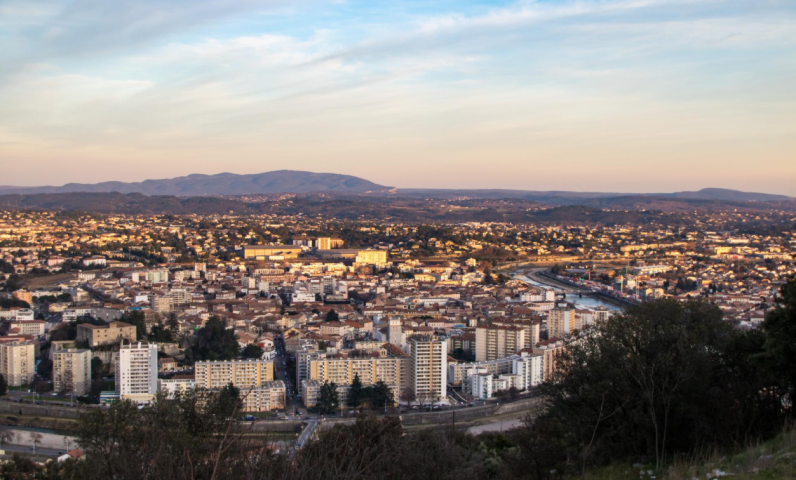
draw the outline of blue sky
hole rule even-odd
[[[31,185],[173,177],[193,173],[251,173],[285,168],[355,174],[383,184],[407,187],[556,189],[643,192],[722,187],[796,195],[796,1],[755,0],[409,1],[290,1],[278,0],[64,1],[0,0],[0,184]]]

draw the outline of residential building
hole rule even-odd
[[[153,399],[158,390],[158,353],[156,344],[138,342],[136,343],[122,343],[119,351],[115,353],[116,371],[116,391],[122,400],[127,399],[139,403],[147,403]]]
[[[274,366],[272,361],[258,360],[232,360],[230,361],[207,361],[197,362],[195,366],[195,373],[196,387],[203,389],[213,389],[222,388],[230,384],[240,389],[243,394],[248,389],[261,387],[267,382],[274,381]]]
[[[0,344],[0,371],[6,380],[8,386],[20,386],[32,382],[35,375],[35,347],[33,343],[25,342],[13,342]]]
[[[165,395],[169,398],[175,398],[181,395],[183,395],[195,389],[195,380],[193,375],[175,375],[174,377],[167,379],[158,379],[160,393]]]
[[[510,356],[525,348],[525,329],[521,327],[511,326],[490,325],[476,327],[476,361],[479,362],[487,361]]]
[[[71,348],[64,350],[59,350],[53,354],[53,365],[52,376],[55,392],[63,392],[73,394],[78,396],[87,394],[90,390],[91,384],[91,351],[87,349],[77,349]]]
[[[414,337],[408,342],[411,367],[410,386],[414,391],[416,398],[422,403],[431,403],[447,399],[447,349],[446,340],[436,340],[431,337]]]
[[[77,325],[77,342],[87,342],[88,346],[92,348],[98,346],[115,344],[123,341],[136,342],[136,327],[127,323],[121,322],[112,322],[106,325],[95,325],[87,323]]]
[[[555,308],[548,312],[547,329],[549,338],[557,337],[558,338],[567,338],[572,332],[576,330],[576,325],[575,310],[570,308]]]
[[[45,322],[40,320],[20,320],[9,323],[9,335],[27,335],[42,336],[45,332]]]

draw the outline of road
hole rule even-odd
[[[588,288],[576,288],[540,275],[537,273],[545,269],[538,268],[526,270],[525,276],[537,283],[553,288],[556,292],[579,293],[591,292]]]
[[[298,439],[296,443],[296,448],[300,449],[311,439],[314,432],[318,426],[320,422],[320,420],[316,418],[309,420],[307,425],[302,432]]]
[[[482,433],[499,431],[500,432],[509,430],[523,425],[523,420],[519,418],[514,418],[485,424],[471,427],[467,430],[467,432],[474,435],[478,435]]]
[[[301,401],[293,393],[293,386],[291,378],[287,371],[283,339],[280,338],[275,341],[275,347],[277,351],[277,355],[275,361],[275,376],[277,380],[282,380],[286,386],[285,415],[292,417],[298,412],[303,415],[307,413]]]
[[[0,450],[4,450],[8,454],[18,453],[29,454],[33,454],[33,448],[29,446],[6,444],[0,445]],[[35,453],[38,455],[53,457],[59,456],[66,451],[63,449],[59,450],[37,447]]]

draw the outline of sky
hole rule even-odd
[[[70,182],[135,181],[200,173],[255,173],[284,169],[351,174],[388,186],[434,188],[491,188],[633,192],[663,192],[715,187],[796,195],[796,0],[540,0],[536,1],[368,0],[0,0],[0,185],[59,185]]]

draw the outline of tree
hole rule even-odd
[[[36,432],[31,432],[30,431],[29,436],[33,444],[33,452],[35,453],[37,446],[40,444],[43,437],[40,433]]]
[[[339,321],[339,314],[333,309],[326,313],[325,321],[330,322],[335,322]]]
[[[136,334],[137,340],[141,340],[145,338],[147,334],[147,330],[146,326],[144,313],[140,311],[129,311],[131,312],[126,312],[120,317],[119,321],[130,324],[136,327]]]
[[[370,388],[371,394],[370,393],[371,406],[378,408],[386,408],[394,406],[394,398],[392,390],[384,381],[380,380]]]
[[[332,383],[324,382],[320,389],[319,395],[316,403],[316,407],[321,414],[328,414],[336,412],[339,406],[339,394],[337,390],[337,386],[333,381]]]
[[[411,406],[413,402],[417,401],[417,397],[415,391],[412,387],[406,387],[401,393],[400,399],[406,402]]]
[[[103,362],[99,357],[93,357],[91,361],[91,370],[93,379],[98,380],[102,378]]]
[[[796,345],[796,279],[790,279],[786,284],[782,286],[774,308],[767,316],[762,326],[765,333],[764,353],[760,357],[766,371],[771,378],[773,384],[780,392],[780,396],[787,396],[792,399],[796,397]]]
[[[363,398],[363,386],[358,374],[355,374],[355,376],[350,387],[348,394],[346,398],[346,403],[348,407],[355,408],[359,407],[362,402]]]
[[[556,370],[542,390],[549,400],[549,407],[544,416],[562,428],[573,457],[580,457],[582,469],[588,461],[611,461],[631,455],[653,456],[659,469],[675,452],[690,452],[699,446],[742,442],[750,433],[763,431],[775,424],[771,400],[764,396],[765,386],[750,365],[749,359],[762,343],[753,334],[737,330],[722,318],[721,312],[716,306],[700,301],[658,300],[647,302],[584,332],[556,360]]]
[[[7,382],[4,376],[5,375],[0,374],[0,396],[5,395],[6,395],[8,388]]]
[[[211,360],[231,360],[239,357],[240,351],[240,346],[234,334],[234,331],[226,328],[226,323],[217,317],[211,317],[204,326],[197,331],[195,343],[189,348],[190,356],[186,355],[186,361],[190,360],[194,361]]]
[[[216,408],[214,412],[224,418],[228,418],[232,417],[238,407],[240,400],[241,402],[240,389],[230,383],[221,389],[218,395],[218,400],[215,404]]]
[[[37,370],[37,374],[42,377],[49,379],[52,379],[53,361],[45,357],[39,363]]]
[[[171,343],[174,341],[171,330],[166,328],[162,324],[158,323],[160,324],[153,326],[150,332],[147,336],[148,340],[152,342],[159,343]]]
[[[262,358],[264,352],[262,348],[255,344],[249,344],[241,351],[241,357],[249,359],[258,359]]]
[[[179,322],[176,315],[170,312],[167,324],[168,330],[170,332],[172,339],[176,339],[179,334]]]

